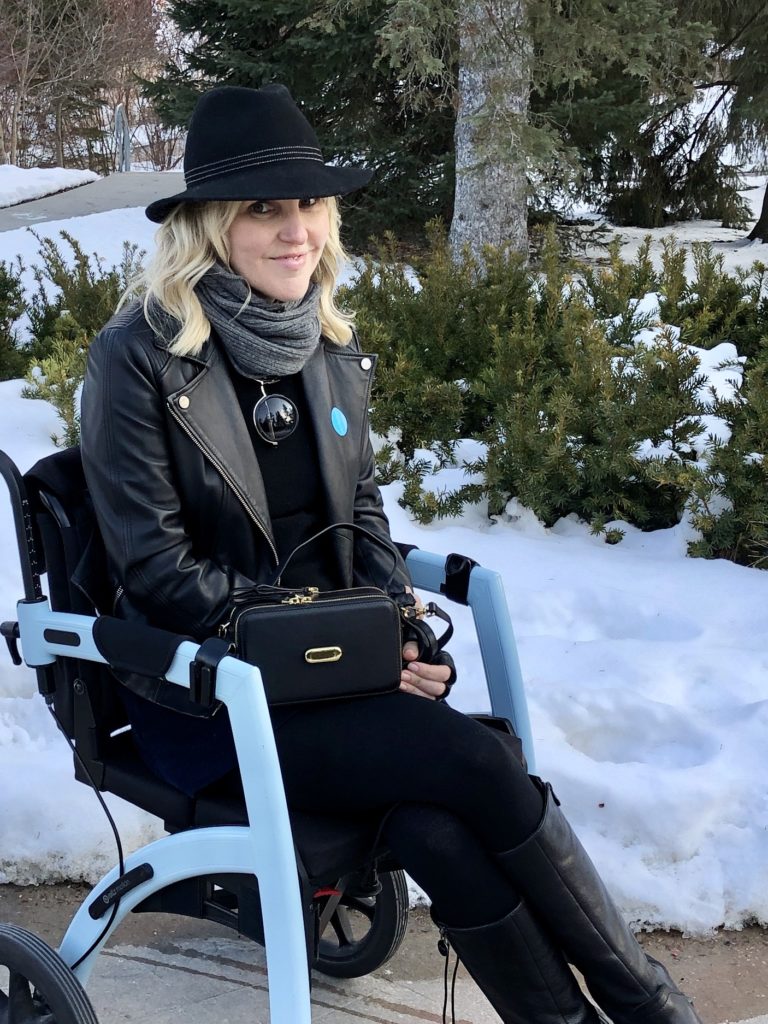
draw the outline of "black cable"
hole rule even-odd
[[[447,1024],[447,1019],[446,1015],[447,1011],[448,995],[448,974],[449,952],[446,952],[444,956],[444,994],[442,1014],[442,1024]]]
[[[452,1024],[456,1024],[455,1001],[455,991],[457,975],[459,964],[459,958],[457,954],[453,972],[451,986],[451,1006]]]
[[[444,994],[442,1014],[442,1024],[447,1024],[447,1017],[446,1019],[448,996],[448,965],[450,954],[450,944],[443,928],[441,926],[440,931],[440,937],[437,943],[437,948],[440,954],[444,959],[444,975],[443,982]]]
[[[112,830],[116,844],[118,856],[118,878],[122,878],[125,873],[124,857],[122,844],[115,821],[85,762],[64,727],[56,713],[53,704],[47,704],[50,712],[92,788],[106,816]],[[91,945],[70,968],[73,972],[93,951],[100,943],[111,927],[119,908],[120,900],[119,897],[113,906],[108,921],[98,936]]]

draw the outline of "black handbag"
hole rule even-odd
[[[339,528],[361,533],[393,555],[392,577],[397,561],[396,551],[381,538],[357,524],[337,523],[320,531],[295,548],[276,571],[274,583],[234,590],[231,616],[221,634],[233,644],[237,657],[259,667],[269,704],[278,705],[384,694],[399,689],[404,640],[415,638],[423,661],[442,648],[453,632],[449,617],[434,605],[432,610],[450,626],[438,640],[424,621],[412,595],[404,592],[391,598],[384,590],[371,586],[321,592],[316,587],[284,588],[278,582],[297,551],[331,531]]]

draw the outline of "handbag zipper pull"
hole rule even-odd
[[[282,604],[302,604],[311,603],[319,592],[319,587],[306,587],[294,592],[291,595],[283,599]]]

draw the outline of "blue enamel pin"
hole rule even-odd
[[[348,422],[344,413],[337,407],[333,407],[331,411],[331,421],[333,428],[338,435],[343,437],[348,433]]]

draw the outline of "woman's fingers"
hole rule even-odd
[[[436,699],[444,695],[447,683],[450,676],[450,667],[439,665],[429,665],[411,660],[401,674],[400,690],[426,697],[430,699]]]

